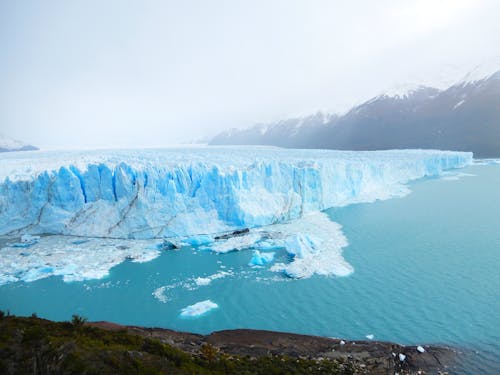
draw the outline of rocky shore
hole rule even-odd
[[[219,374],[343,374],[442,374],[453,373],[452,367],[457,354],[453,349],[431,345],[417,346],[405,346],[392,343],[375,341],[352,341],[330,338],[277,332],[245,329],[220,331],[205,335],[174,331],[168,329],[118,325],[110,322],[87,322],[83,317],[73,316],[72,322],[55,322],[39,318],[35,315],[28,317],[17,317],[0,313],[0,373],[5,375],[16,374]]]
[[[191,354],[198,354],[204,345],[209,345],[226,354],[256,358],[267,356],[283,356],[317,361],[336,360],[353,364],[361,373],[376,374],[445,374],[453,364],[456,356],[455,350],[447,347],[430,345],[416,346],[406,346],[393,343],[369,340],[357,341],[270,331],[246,329],[227,330],[214,332],[208,335],[202,335],[159,328],[148,328],[133,326],[124,326],[107,322],[87,323],[91,326],[109,330],[127,330],[128,333],[157,339]]]

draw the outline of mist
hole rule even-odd
[[[406,1],[288,1],[143,1],[29,1],[0,3],[0,133],[45,148],[86,148],[153,147],[203,140],[226,128],[240,127],[323,111],[340,113],[398,83],[417,82],[441,88],[460,79],[474,67],[487,61],[499,61],[500,29],[498,25],[499,2],[486,0]]]

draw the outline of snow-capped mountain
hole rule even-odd
[[[24,143],[20,141],[8,138],[0,134],[0,152],[17,151],[21,151],[38,150],[38,148],[34,146]]]
[[[307,140],[312,137],[321,129],[330,125],[338,119],[337,115],[318,112],[317,113],[306,117],[282,120],[275,123],[265,124],[260,124],[244,129],[239,129],[233,128],[219,134],[211,140],[210,144],[217,144],[221,145],[236,144],[274,145],[286,147],[299,147]],[[310,139],[311,143],[315,140]]]
[[[413,86],[404,90],[387,91],[353,108],[343,116],[321,116],[315,115],[301,119],[286,120],[264,126],[260,125],[244,130],[234,130],[230,133],[221,133],[212,140],[211,144],[260,144],[304,148],[322,148],[348,150],[368,150],[418,148],[446,149],[468,151],[473,151],[476,157],[500,157],[500,71],[493,72],[491,68],[485,76],[483,72],[471,72],[456,84],[444,90],[423,86]]]

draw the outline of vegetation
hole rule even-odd
[[[71,322],[54,322],[38,318],[35,314],[27,318],[11,316],[1,312],[0,317],[0,374],[7,374],[232,374],[353,374],[362,373],[353,364],[330,360],[316,360],[291,358],[283,356],[243,357],[225,354],[217,348],[206,344],[202,346],[197,354],[190,354],[157,340],[131,334],[125,330],[113,331],[89,326],[85,324],[86,318],[75,315]]]

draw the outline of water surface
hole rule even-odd
[[[30,283],[8,284],[0,287],[0,308],[21,315],[37,314],[50,319],[67,320],[75,313],[93,320],[110,320],[118,323],[162,327],[205,333],[228,328],[258,328],[357,339],[373,334],[376,340],[388,340],[407,344],[440,343],[463,348],[465,359],[457,373],[495,373],[500,367],[500,196],[500,165],[477,165],[460,170],[471,175],[459,178],[423,179],[409,185],[413,193],[406,197],[327,210],[331,218],[342,225],[350,245],[344,249],[344,257],[354,268],[354,273],[346,277],[314,277],[302,280],[292,280],[270,271],[268,267],[255,269],[248,266],[252,253],[248,251],[219,254],[188,248],[164,253],[153,261],[141,264],[126,262],[114,267],[106,279],[66,283],[56,276]],[[196,319],[183,319],[179,315],[182,308],[207,299],[218,304],[218,308]],[[216,274],[222,271],[231,273],[202,286],[196,284],[195,279]],[[285,261],[287,256],[283,250],[277,252],[275,261]]]

